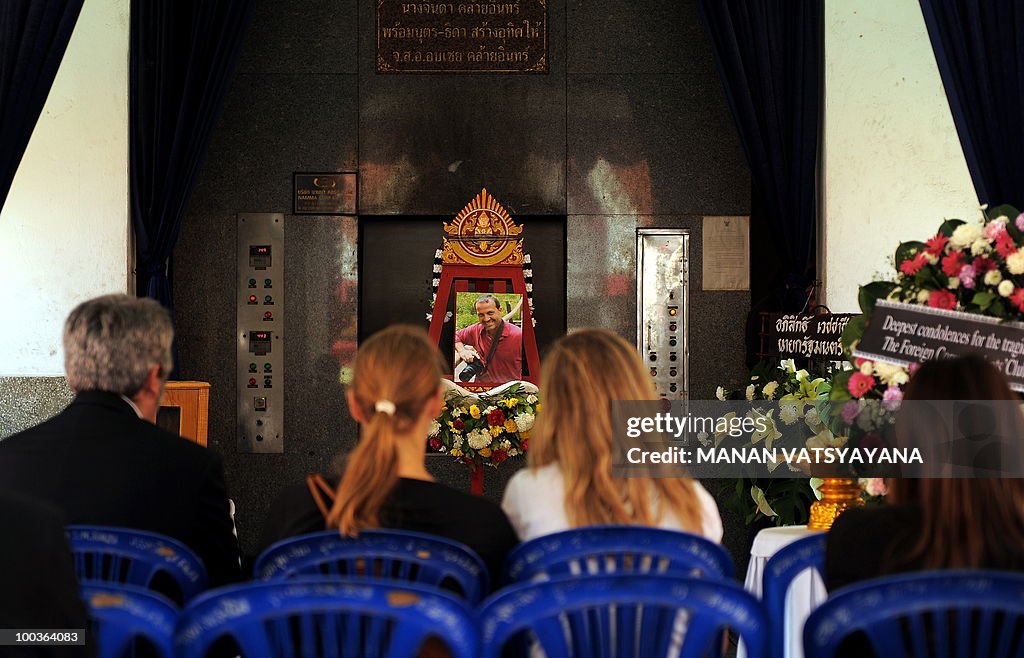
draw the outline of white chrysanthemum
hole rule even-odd
[[[762,389],[762,393],[766,399],[772,400],[780,384],[776,381],[771,381],[766,384]]]
[[[960,285],[960,279],[957,277],[949,277],[947,288],[952,289],[957,289]]]
[[[923,304],[927,302],[930,295],[930,291],[925,289],[921,289],[918,293],[916,298],[919,303]]]
[[[949,245],[955,249],[961,249],[973,244],[973,243],[984,236],[981,227],[970,223],[965,223],[957,227],[953,232],[949,240]]]
[[[755,393],[755,384],[751,384],[746,387],[745,396],[747,400],[753,400]]]
[[[862,374],[867,375],[871,375],[874,365],[872,361],[868,360],[864,360],[860,365],[859,370]]]
[[[520,452],[515,448],[510,448],[507,452],[508,456],[511,457],[517,456]]]
[[[1019,250],[1006,257],[1006,262],[1007,268],[1010,273],[1015,275],[1020,274],[1024,274],[1024,250]]]
[[[1006,297],[1010,296],[1013,292],[1015,287],[1012,281],[1008,280],[1004,280],[999,283],[998,288],[998,292],[1002,297]]]
[[[985,275],[983,280],[985,284],[991,286],[995,286],[999,284],[1002,280],[1002,276],[1000,272],[996,269],[987,272]]]
[[[498,449],[504,450],[508,451],[511,447],[511,443],[509,440],[505,439],[500,442],[498,446]]]
[[[492,438],[488,431],[478,429],[469,433],[466,438],[468,445],[475,450],[480,450],[490,445]]]
[[[435,419],[436,420],[432,420],[428,430],[428,437],[433,437],[437,436],[440,430],[440,426],[439,422]]]
[[[452,408],[452,416],[456,418],[462,415],[463,411],[461,407],[456,406]]]
[[[991,241],[985,238],[980,238],[971,243],[971,253],[976,256],[990,253],[992,249]]]
[[[815,429],[821,425],[821,420],[817,409],[812,406],[806,411],[804,418],[805,422],[810,429]]]
[[[909,375],[906,369],[900,366],[879,362],[875,362],[874,367],[874,375],[883,383],[890,386],[898,386],[909,382]]]
[[[725,391],[722,386],[717,386],[715,394],[716,398],[721,401],[726,401]]]
[[[536,403],[538,399],[536,395],[532,394],[528,394],[526,398],[527,403],[532,405]]]
[[[513,420],[518,428],[519,432],[528,432],[533,428],[535,421],[535,415],[525,412],[523,412],[516,415]]]
[[[453,443],[452,447],[456,449],[461,449],[464,443],[464,437],[460,434],[454,434],[453,437]]]
[[[786,425],[791,425],[796,422],[799,415],[799,411],[800,403],[793,401],[780,401],[779,419]]]

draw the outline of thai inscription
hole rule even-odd
[[[493,2],[489,3],[424,1],[412,3],[393,0],[377,0],[377,73],[548,73],[547,40],[547,0],[520,0],[516,2]]]

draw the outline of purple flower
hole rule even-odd
[[[964,288],[969,289],[975,288],[975,278],[977,274],[976,270],[973,265],[965,265],[960,271],[959,277],[960,283]]]
[[[1022,213],[1017,216],[1015,223],[1016,227],[1022,231],[1024,231],[1024,213]]]
[[[859,413],[859,404],[854,401],[849,401],[842,408],[841,416],[845,424],[852,425],[854,421]]]
[[[900,403],[903,399],[903,392],[899,387],[890,385],[885,389],[883,396],[883,405],[885,409],[891,412],[899,409]]]

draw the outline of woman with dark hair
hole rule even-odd
[[[293,536],[336,527],[342,535],[354,536],[364,530],[376,528],[402,529],[438,535],[464,543],[483,557],[492,574],[496,574],[507,552],[518,542],[506,516],[494,502],[435,483],[425,466],[426,439],[431,421],[439,415],[442,405],[441,356],[423,329],[397,324],[374,334],[359,347],[353,367],[353,381],[346,394],[352,417],[362,426],[362,438],[349,456],[341,478],[308,477],[306,483],[285,490],[272,506],[266,520],[260,544],[260,552],[274,542]]]
[[[970,478],[889,478],[887,504],[878,508],[849,510],[837,518],[827,537],[825,569],[826,587],[831,590],[862,580],[900,572],[952,568],[1024,569],[1024,479],[978,476]],[[972,355],[952,359],[931,361],[922,365],[905,387],[905,402],[963,400],[1008,401],[989,407],[983,425],[996,436],[1009,438],[1014,443],[1004,446],[1003,455],[1013,457],[1020,452],[1016,442],[1024,441],[1024,419],[1017,398],[1000,372],[981,356]],[[948,432],[937,415],[911,411],[913,420],[898,419],[899,440],[933,450],[940,449],[947,443],[941,433]]]

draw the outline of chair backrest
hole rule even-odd
[[[319,578],[282,581],[264,581],[213,590],[197,598],[183,611],[174,640],[178,658],[204,658],[215,642],[226,636],[232,638],[245,658],[294,658],[314,655],[323,658],[354,656],[369,658],[405,658],[415,656],[426,639],[436,637],[445,643],[452,658],[476,658],[479,641],[476,619],[466,604],[452,596],[425,586],[384,582],[348,582]]]
[[[157,590],[179,603],[184,603],[207,588],[207,576],[205,566],[195,553],[179,541],[159,534],[116,527],[75,525],[67,527],[77,575],[83,583],[124,583]]]
[[[672,573],[713,578],[733,579],[734,568],[728,553],[719,545],[701,536],[689,533],[637,526],[604,525],[583,527],[543,536],[523,543],[513,550],[506,559],[504,575],[506,584],[539,578],[573,574],[636,573]]]
[[[762,597],[769,619],[772,651],[774,656],[783,656],[786,642],[785,604],[787,593],[795,578],[808,569],[814,569],[824,581],[825,534],[821,533],[799,539],[778,550],[766,563],[762,583]]]
[[[764,658],[767,654],[767,620],[759,602],[736,584],[724,581],[657,574],[642,575],[604,575],[562,578],[511,585],[488,599],[479,612],[482,637],[482,656],[498,658],[509,643],[519,643],[520,648],[536,642],[547,656],[572,657],[613,656],[617,658],[677,656],[688,657],[718,655],[724,629],[729,628],[737,632],[745,643],[748,658]]]
[[[172,640],[179,610],[166,598],[161,595],[136,586],[120,584],[96,584],[83,585],[82,593],[90,618],[90,633],[98,648],[97,658],[121,658],[134,655],[140,641],[144,641],[152,647],[152,652],[144,655],[155,655],[159,658],[174,658]]]
[[[266,580],[276,580],[317,575],[414,582],[450,590],[472,603],[478,603],[488,591],[488,574],[483,561],[468,547],[453,541],[427,534],[392,530],[363,531],[355,539],[342,536],[335,530],[299,536],[274,544],[260,555],[254,566],[255,577]]]
[[[805,655],[809,658],[832,657],[847,636],[862,632],[867,636],[858,639],[873,646],[876,654],[888,658],[924,657],[957,658],[1020,655],[1024,638],[1024,575],[997,571],[956,571],[950,570],[915,573],[876,579],[840,589],[810,615],[804,627]]]

